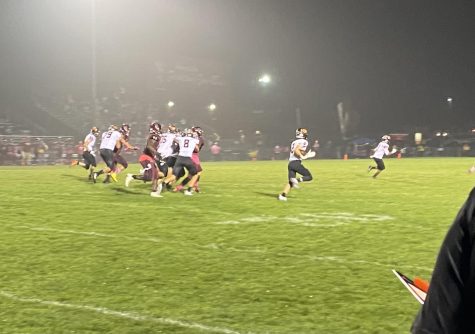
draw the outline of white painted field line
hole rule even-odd
[[[196,247],[210,249],[230,251],[234,252],[266,254],[270,252],[264,249],[257,249],[255,248],[249,249],[230,247],[224,247],[214,244],[202,245],[194,243],[189,243],[165,241],[155,238],[145,238],[116,235],[93,232],[89,232],[70,230],[65,230],[48,228],[34,227],[22,225],[23,226],[12,226],[10,227],[26,229],[34,231],[55,232],[65,234],[74,234],[95,237],[114,238],[119,239],[148,242],[159,243],[176,243],[184,245],[192,245]],[[396,264],[388,264],[363,260],[350,260],[340,257],[328,256],[303,255],[288,253],[277,253],[276,255],[284,257],[292,257],[311,260],[312,261],[322,261],[342,263],[353,264],[361,264],[391,268],[398,267]],[[419,267],[405,265],[400,267],[422,271],[420,270],[431,272],[433,268]]]
[[[167,325],[171,325],[193,329],[197,329],[205,332],[209,332],[229,334],[240,334],[242,333],[230,329],[218,327],[209,326],[193,322],[184,321],[168,318],[147,316],[132,312],[117,311],[102,307],[98,307],[87,305],[74,304],[44,300],[36,298],[27,298],[21,297],[9,292],[0,290],[0,295],[2,296],[18,302],[32,303],[51,306],[80,310],[90,311],[106,315],[138,321],[147,322],[153,322]],[[254,334],[250,332],[246,332],[246,334]]]

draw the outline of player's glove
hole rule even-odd
[[[301,157],[304,161],[306,159],[315,157],[316,153],[314,151],[310,150],[307,153]]]

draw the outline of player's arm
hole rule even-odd
[[[315,152],[311,150],[310,150],[306,153],[304,149],[299,144],[295,147],[294,151],[294,155],[301,159],[305,160],[306,159],[315,157]]]
[[[84,152],[88,151],[88,146],[91,141],[92,140],[88,138],[88,139],[84,141],[83,146],[83,150]]]
[[[152,157],[154,157],[157,155],[156,144],[159,139],[157,140],[152,137],[149,137],[147,141],[145,150],[143,151],[149,152]]]
[[[126,147],[127,149],[134,150],[138,150],[138,147],[134,146],[133,146],[129,143],[125,139],[122,135],[119,140],[120,145],[116,145],[116,146],[121,147],[122,145]]]

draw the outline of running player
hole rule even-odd
[[[185,129],[183,136],[176,137],[175,140],[178,144],[179,150],[176,162],[172,172],[164,181],[168,189],[171,185],[171,184],[177,180],[177,176],[182,173],[182,169],[186,169],[186,170],[191,178],[188,184],[188,189],[183,193],[186,195],[193,195],[193,188],[198,177],[197,172],[196,166],[191,158],[194,151],[198,151],[199,140],[193,136],[193,133],[191,129]]]
[[[308,130],[305,128],[298,128],[296,131],[296,139],[291,143],[289,160],[288,167],[288,182],[285,186],[281,194],[279,194],[278,199],[282,201],[287,201],[287,196],[292,188],[299,188],[299,182],[307,182],[313,179],[311,172],[306,168],[302,164],[302,160],[314,157],[316,153],[310,150],[305,154],[308,144],[307,138],[308,134]],[[297,174],[299,174],[302,176],[297,178]]]
[[[158,148],[159,160],[164,161],[168,170],[167,175],[171,174],[177,158],[178,148],[177,144],[174,140],[177,136],[177,128],[175,124],[169,124],[167,132],[161,134],[160,144]]]
[[[140,174],[127,174],[125,185],[127,188],[132,180],[140,180],[145,182],[152,181],[152,190],[149,196],[156,197],[162,197],[161,192],[162,186],[159,180],[164,177],[164,173],[160,171],[156,161],[157,149],[160,143],[161,125],[159,122],[155,121],[151,123],[149,130],[149,134],[145,148],[139,159],[142,169]]]
[[[119,141],[114,149],[114,156],[113,160],[114,164],[114,168],[113,170],[116,175],[118,174],[123,170],[128,168],[128,163],[125,158],[121,155],[122,149],[124,145]],[[129,124],[124,123],[119,129],[119,131],[122,135],[123,139],[127,142],[129,141],[130,133],[130,129],[131,129]],[[109,183],[109,174],[104,181],[104,183]],[[133,150],[138,150],[138,148],[134,147]]]
[[[90,131],[86,136],[83,142],[83,151],[82,155],[84,162],[80,162],[79,160],[73,160],[70,165],[78,165],[84,168],[89,171],[89,179],[91,179],[94,171],[94,169],[97,165],[95,156],[94,147],[96,140],[100,132],[97,127],[92,127]]]
[[[377,166],[371,166],[371,164],[368,168],[368,172],[372,171],[373,169],[377,170],[373,176],[371,177],[375,178],[385,169],[385,165],[383,159],[384,155],[388,156],[393,154],[398,150],[394,149],[390,152],[389,151],[389,144],[390,136],[388,135],[384,135],[383,137],[382,135],[382,140],[374,150],[374,154],[369,157],[375,161],[376,165]]]
[[[96,183],[98,176],[104,173],[109,174],[113,181],[117,183],[117,177],[114,171],[114,151],[115,147],[123,145],[129,149],[137,149],[124,140],[122,134],[118,131],[118,127],[114,125],[111,125],[107,132],[103,133],[101,142],[100,147],[100,154],[102,158],[106,164],[106,168],[102,169],[98,172],[94,172],[92,176],[93,182]]]
[[[196,167],[197,173],[197,179],[194,185],[194,190],[199,193],[200,191],[198,183],[203,170],[201,166],[199,154],[203,147],[205,143],[203,136],[203,130],[198,126],[192,127],[193,137],[197,138],[199,141],[197,150],[194,151],[191,158]],[[178,191],[182,190],[185,186],[191,180],[191,176],[189,175],[184,178],[180,184],[173,191]],[[180,177],[184,176],[184,171],[183,169],[181,175],[177,176],[177,179],[180,179]]]

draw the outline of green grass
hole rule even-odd
[[[475,178],[465,172],[473,160],[460,158],[428,159],[386,159],[387,168],[376,181],[365,173],[369,160],[306,160],[305,165],[313,172],[315,180],[290,193],[288,202],[279,202],[276,198],[286,181],[286,161],[205,163],[201,186],[203,193],[190,197],[175,193],[165,193],[163,198],[150,198],[148,184],[133,183],[129,189],[123,186],[124,173],[118,184],[88,183],[85,170],[78,167],[0,167],[0,255],[0,333],[228,333],[322,333],[326,334],[375,333],[407,333],[419,306],[392,274],[390,269],[395,268],[410,276],[416,275],[429,278],[441,241],[472,186]],[[135,172],[139,168],[134,165],[128,168]]]

